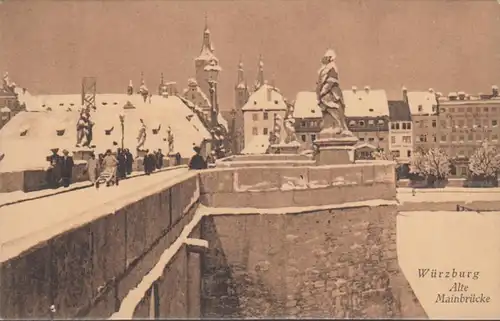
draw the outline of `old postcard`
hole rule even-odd
[[[133,0],[2,0],[0,10],[0,319],[273,318],[362,318],[415,319],[500,318],[500,140],[500,3],[495,0],[238,0]]]

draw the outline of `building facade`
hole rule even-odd
[[[313,150],[313,142],[316,140],[321,129],[322,117],[322,113],[317,101],[317,96],[315,92],[299,92],[296,97],[293,107],[293,111],[292,116],[295,120],[295,128],[297,139],[301,144],[303,150]]]
[[[356,147],[356,155],[357,159],[364,159],[371,158],[371,152],[377,150],[384,152],[389,152],[389,146],[388,140],[389,134],[389,110],[387,96],[385,90],[374,90],[367,86],[363,89],[359,90],[355,86],[350,90],[343,91],[344,100],[346,105],[345,114],[349,130],[359,139],[358,145]]]
[[[490,94],[469,95],[464,92],[454,92],[450,93],[446,96],[439,97],[439,147],[443,149],[454,161],[453,171],[459,176],[467,176],[468,172],[468,159],[483,142],[486,141],[500,149],[500,98],[498,92],[498,87],[493,86]]]
[[[405,101],[388,101],[390,126],[389,127],[389,151],[397,162],[401,164],[409,164],[413,151],[413,128],[412,119],[409,106]]]
[[[441,94],[435,92],[432,88],[427,91],[409,91],[403,87],[403,100],[409,105],[411,116],[413,123],[413,135],[412,139],[414,148],[414,151],[424,152],[430,149],[430,148],[439,147],[438,137],[440,128],[438,103],[437,97]]]
[[[245,153],[252,153],[251,148],[254,144],[251,142],[255,140],[260,142],[266,140],[262,137],[265,137],[268,141],[270,134],[274,132],[274,127],[275,117],[278,116],[282,119],[281,122],[279,135],[280,137],[284,137],[285,133],[283,122],[287,113],[287,106],[281,93],[275,88],[267,84],[264,84],[251,94],[247,102],[242,108],[244,125],[244,137]]]
[[[8,73],[5,73],[2,84],[0,87],[0,129],[8,122],[18,113],[25,109],[25,105],[19,101],[19,95],[23,95],[26,94],[26,89],[17,87],[15,83],[11,82]]]

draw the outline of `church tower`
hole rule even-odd
[[[213,61],[219,66],[219,61],[214,52],[214,48],[210,36],[211,36],[210,31],[208,27],[207,17],[205,15],[205,26],[203,34],[203,38],[201,50],[199,56],[195,60],[195,70],[196,74],[195,78],[202,91],[207,95],[209,95],[208,77],[206,71],[203,69]]]
[[[245,78],[243,66],[241,59],[240,60],[238,65],[237,80],[235,88],[235,107],[237,110],[241,110],[241,108],[245,105],[248,100],[249,96],[249,93],[247,85]]]
[[[230,130],[232,145],[232,149],[234,153],[239,153],[244,147],[244,124],[243,113],[242,108],[247,102],[250,96],[244,73],[243,64],[240,57],[240,60],[238,66],[237,77],[237,81],[235,87],[235,104],[234,108],[232,112],[232,118],[230,124]]]

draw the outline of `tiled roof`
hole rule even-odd
[[[344,90],[343,95],[346,106],[345,113],[346,117],[372,117],[389,116],[389,112],[387,96],[385,90],[364,89],[358,89]]]
[[[431,114],[435,113],[437,105],[437,100],[434,92],[427,91],[415,91],[411,92],[407,92],[408,102],[410,109],[411,115],[426,114]]]
[[[265,84],[256,91],[252,93],[247,102],[242,109],[243,111],[260,110],[287,110],[287,107],[283,97],[279,92],[269,85]],[[268,100],[268,88],[272,92]]]
[[[388,101],[388,102],[390,121],[410,121],[412,120],[409,106],[405,101],[399,100],[397,101]]]
[[[318,104],[316,92],[306,92],[304,91],[297,94],[293,110],[293,118],[322,118],[322,113],[321,109]]]

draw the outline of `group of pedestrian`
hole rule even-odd
[[[74,165],[74,162],[72,157],[66,149],[63,150],[63,155],[62,156],[58,154],[58,149],[52,149],[52,154],[46,158],[49,163],[46,173],[46,178],[47,184],[49,188],[57,188],[61,186],[66,188],[70,186],[72,178],[72,174]]]
[[[158,151],[154,151],[150,152],[147,148],[146,153],[145,157],[144,155],[143,163],[144,171],[146,175],[149,175],[156,170],[162,168],[164,164],[164,159],[165,155],[163,154],[161,149],[156,150]]]
[[[86,170],[89,176],[89,180],[99,188],[100,181],[99,178],[102,176],[105,180],[107,186],[112,184],[119,185],[119,181],[125,178],[132,173],[134,158],[129,149],[124,149],[118,148],[114,154],[110,148],[103,154],[99,154],[97,158],[94,152],[91,153],[91,157],[87,162]]]

